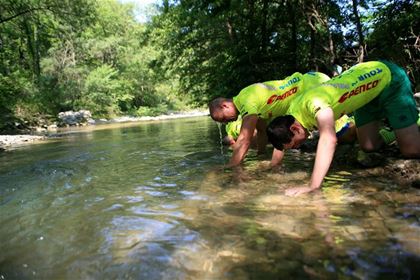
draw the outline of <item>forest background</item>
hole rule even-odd
[[[135,5],[114,0],[0,0],[0,132],[11,131],[18,123],[27,126],[54,121],[60,111],[87,109],[96,117],[109,118],[124,115],[138,116],[159,114],[202,106],[215,96],[233,97],[244,87],[252,83],[283,78],[297,71],[304,72],[315,70],[331,75],[336,64],[346,68],[364,60],[389,59],[404,67],[415,86],[420,83],[420,2],[412,0],[227,0],[162,0],[149,8],[148,21],[142,23],[136,19]]]

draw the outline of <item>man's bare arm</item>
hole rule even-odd
[[[310,188],[315,189],[320,188],[323,180],[327,173],[331,164],[334,155],[337,142],[337,139],[335,131],[334,114],[331,108],[326,108],[319,111],[316,116],[320,136],[317,147],[315,162],[313,172],[311,178]]]
[[[291,188],[286,190],[286,195],[293,196],[297,196],[301,194],[308,193],[320,188],[323,180],[328,171],[333,158],[336,146],[337,140],[335,132],[334,121],[334,116],[333,112],[331,108],[320,109],[316,116],[320,136],[317,147],[315,162],[309,186]]]
[[[255,130],[257,125],[258,117],[257,115],[251,115],[244,117],[241,128],[240,133],[236,142],[233,146],[233,153],[229,163],[226,167],[233,167],[239,165],[242,161],[246,154],[248,150]]]
[[[275,149],[274,148],[271,161],[270,165],[273,167],[280,165],[281,162],[284,156],[284,151],[279,150]]]

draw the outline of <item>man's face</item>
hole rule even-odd
[[[238,114],[235,107],[232,103],[224,103],[213,112],[212,117],[215,121],[223,123],[226,123],[237,120]]]
[[[294,135],[289,143],[283,145],[285,149],[296,149],[300,147],[303,142],[305,142],[306,138],[306,135],[304,131],[302,130],[296,130],[295,132],[294,130]]]

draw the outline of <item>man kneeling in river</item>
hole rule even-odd
[[[385,116],[394,130],[399,148],[403,156],[413,158],[420,158],[420,134],[417,124],[418,114],[410,83],[405,71],[393,63],[373,61],[358,64],[336,77],[304,93],[291,102],[288,115],[274,119],[267,128],[268,139],[276,149],[282,150],[297,147],[306,140],[309,130],[318,128],[320,135],[316,153],[315,163],[309,186],[287,189],[285,194],[293,196],[313,191],[319,189],[332,161],[334,155],[337,139],[334,128],[334,123],[340,116],[354,112],[359,144],[364,151],[374,151],[380,148],[384,143],[378,132],[381,125],[381,121]]]

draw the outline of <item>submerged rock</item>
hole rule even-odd
[[[391,162],[384,167],[384,174],[386,174],[399,184],[406,185],[410,185],[413,187],[420,188],[420,160],[414,160],[396,160]]]

